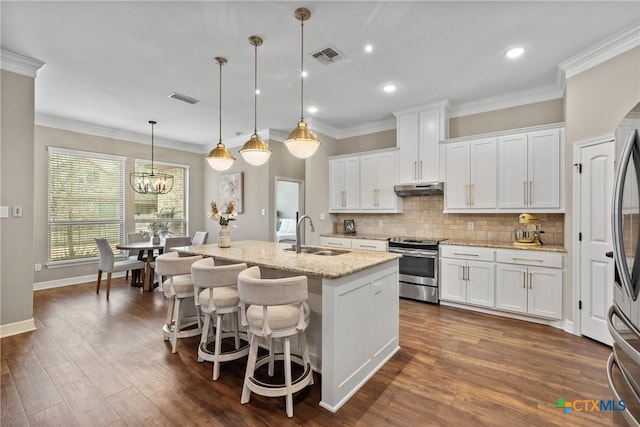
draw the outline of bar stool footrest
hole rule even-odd
[[[221,362],[236,360],[244,357],[248,355],[250,347],[249,341],[246,332],[239,332],[240,340],[246,343],[238,349],[234,349],[220,353],[218,360]],[[207,341],[206,345],[201,343],[198,348],[198,357],[204,361],[215,362],[215,354],[207,348],[207,345],[215,342],[215,335]],[[231,338],[235,337],[235,332],[231,331],[221,332],[221,339]]]
[[[254,377],[250,377],[246,385],[252,391],[267,397],[287,396],[287,389],[285,384],[271,384],[262,382]],[[292,393],[296,393],[312,383],[312,371],[310,363],[305,363],[302,357],[291,353],[291,362],[305,367],[304,372],[296,378],[292,379],[292,383],[291,387]],[[255,365],[256,369],[270,362],[270,358],[268,354],[257,359]],[[284,353],[276,353],[273,360],[281,361],[285,360]]]

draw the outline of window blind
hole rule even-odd
[[[124,157],[55,148],[50,146],[48,156],[48,243],[49,261],[67,261],[98,257],[99,255],[94,239],[98,237],[106,238],[113,247],[122,241],[124,234]]]

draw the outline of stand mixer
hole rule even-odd
[[[519,222],[522,226],[514,230],[514,240],[513,244],[516,246],[527,247],[539,246],[543,243],[540,239],[540,227],[538,223],[539,219],[535,214],[524,213],[519,215]]]

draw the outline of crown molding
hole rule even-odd
[[[341,139],[341,130],[337,128],[327,124],[317,119],[309,118],[307,121],[310,129],[314,132],[320,133],[334,139]]]
[[[408,108],[402,110],[394,111],[393,114],[395,116],[412,113],[418,112],[427,109],[439,108],[443,108],[446,110],[450,108],[449,99],[444,99],[446,100],[437,101]]]
[[[32,78],[36,78],[37,72],[45,63],[39,60],[21,55],[10,51],[1,50],[0,61],[0,69],[23,75]]]
[[[628,27],[578,54],[559,64],[559,67],[562,71],[563,79],[568,79],[602,63],[635,47],[640,46],[640,23],[636,23]]]
[[[134,142],[151,146],[150,135],[104,127],[93,124],[68,119],[56,116],[41,114],[35,114],[35,125],[53,128],[97,136],[121,140]],[[204,148],[200,145],[186,143],[156,136],[154,139],[154,145],[166,148],[179,150],[196,153],[202,153]]]
[[[347,138],[376,133],[393,129],[396,129],[397,125],[397,121],[394,117],[394,119],[389,119],[376,122],[373,122],[345,129],[339,133],[339,139],[343,139]]]
[[[460,104],[449,108],[449,118],[458,117],[481,113],[545,101],[562,98],[563,94],[563,89],[556,84],[552,84],[536,88],[513,92],[497,96]]]

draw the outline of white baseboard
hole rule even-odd
[[[0,325],[0,338],[3,338],[35,330],[35,323],[33,318],[25,320],[16,322],[4,325]]]
[[[569,333],[575,335],[580,335],[575,329],[575,325],[573,321],[567,320],[565,318],[564,325],[564,330]]]
[[[33,284],[33,290],[35,291],[66,286],[80,284],[90,282],[97,282],[97,273],[95,273],[90,275],[80,276],[55,280],[42,282],[37,282]],[[112,274],[112,278],[121,277],[125,277],[125,272],[118,272]],[[106,276],[105,278],[103,274],[103,280],[106,280]]]

